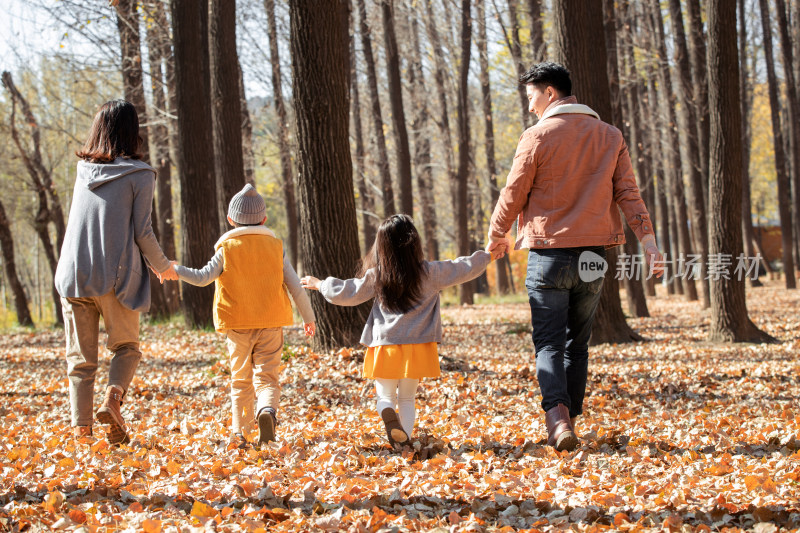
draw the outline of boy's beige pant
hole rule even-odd
[[[127,391],[141,357],[139,349],[139,312],[133,311],[123,306],[113,292],[99,297],[61,298],[65,324],[67,369],[71,410],[71,422],[73,426],[93,425],[93,403],[94,385],[98,364],[99,319],[102,315],[107,333],[106,347],[113,353],[109,369],[108,386],[116,385]]]
[[[280,366],[283,346],[283,328],[270,328],[240,330],[232,329],[226,331],[231,370],[232,432],[239,433],[244,430],[251,431],[254,420],[254,413],[258,413],[263,407],[271,407],[277,411],[279,403],[281,388],[279,381]],[[256,411],[252,410],[256,402]]]

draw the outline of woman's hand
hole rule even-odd
[[[309,290],[319,290],[321,282],[318,278],[311,276],[304,276],[300,281],[303,287]]]

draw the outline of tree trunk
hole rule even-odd
[[[659,60],[656,70],[660,91],[661,108],[667,120],[667,128],[662,132],[667,136],[662,145],[663,153],[667,155],[669,162],[665,164],[671,199],[675,213],[674,219],[677,232],[676,242],[684,259],[693,254],[693,249],[688,225],[689,219],[681,170],[681,157],[679,149],[680,142],[678,133],[675,106],[676,105],[669,68],[662,17],[658,3],[653,3],[650,15],[653,29],[652,34],[655,40],[655,47]],[[676,280],[680,287],[684,287],[687,300],[693,301],[698,299],[697,290],[693,279],[689,277],[682,277]]]
[[[17,89],[9,72],[5,71],[2,74],[2,82],[11,98],[11,108],[9,123],[12,139],[22,159],[30,180],[31,187],[37,196],[38,208],[34,221],[34,228],[42,244],[52,275],[50,285],[56,323],[63,326],[63,319],[61,302],[53,281],[57,265],[57,254],[51,240],[48,226],[51,221],[55,226],[58,251],[62,248],[65,230],[65,224],[59,196],[50,172],[44,165],[41,153],[39,124],[26,98]],[[23,145],[16,123],[16,111],[18,105],[21,109],[30,137],[29,148]]]
[[[395,33],[394,14],[394,0],[381,0],[381,8],[384,31],[384,42],[385,48],[390,101],[392,113],[392,122],[396,140],[396,151],[401,212],[413,217],[413,192],[410,149],[403,102],[398,47]]]
[[[727,0],[707,0],[708,40],[708,69],[710,116],[710,230],[710,254],[728,254],[735,259],[742,254],[741,219],[741,123],[736,38],[736,4]],[[748,317],[745,298],[744,281],[731,274],[728,279],[722,276],[711,280],[711,320],[709,340],[721,342],[762,342],[775,340],[755,326]]]
[[[740,91],[740,103],[742,130],[742,224],[744,251],[747,257],[756,257],[755,240],[755,234],[752,222],[752,209],[749,168],[750,162],[750,128],[748,115],[751,104],[747,66],[747,36],[744,0],[737,0],[739,15],[739,30],[738,39],[739,43]],[[759,279],[747,278],[751,287],[759,287],[763,285]]]
[[[482,92],[482,111],[484,120],[485,142],[485,147],[487,162],[486,168],[490,185],[492,206],[496,205],[499,197],[499,188],[497,182],[497,173],[495,155],[495,149],[491,92],[489,73],[489,67],[485,10],[485,0],[477,0],[476,4],[477,10],[477,23],[478,27],[477,40],[477,45],[479,53],[480,81]],[[508,255],[506,255],[496,263],[496,286],[499,294],[508,294],[510,290],[508,274]]]
[[[580,102],[584,103],[597,112],[602,119],[610,120],[612,114],[603,25],[603,12],[601,0],[555,0],[554,5],[555,56],[557,60],[565,64],[573,76],[573,92]],[[609,274],[604,281],[601,298],[595,315],[591,343],[614,342],[620,343],[641,340],[640,336],[628,326],[621,308],[618,283],[613,274]],[[617,253],[615,249],[608,249],[608,265],[616,265]]]
[[[527,71],[522,57],[522,52],[519,34],[519,23],[517,10],[518,10],[517,0],[508,0],[509,20],[510,27],[508,33],[502,21],[502,16],[499,11],[495,14],[500,24],[504,39],[515,64],[518,78]],[[532,123],[531,114],[528,109],[528,102],[525,85],[517,83],[517,89],[520,105],[522,130],[527,129]]]
[[[689,30],[688,37],[690,59],[694,89],[693,96],[693,101],[696,111],[698,139],[698,145],[701,167],[704,203],[707,211],[709,194],[708,190],[709,174],[709,120],[708,83],[706,57],[706,37],[703,30],[703,24],[701,15],[700,0],[686,0],[686,6]]]
[[[439,243],[437,235],[438,222],[436,213],[433,187],[432,164],[430,135],[428,130],[429,114],[427,99],[427,94],[422,67],[422,56],[420,48],[419,25],[416,14],[411,14],[411,37],[413,44],[412,62],[409,71],[409,79],[412,90],[412,100],[415,111],[412,127],[415,153],[414,158],[414,164],[417,177],[417,191],[420,196],[426,256],[430,260],[439,260]]]
[[[289,121],[282,92],[282,77],[281,73],[274,0],[264,0],[267,17],[273,92],[273,97],[278,123],[278,141],[281,165],[283,193],[288,224],[288,247],[287,254],[293,267],[297,269],[298,249],[298,237],[297,226],[294,222],[297,218],[297,208],[295,194],[295,187],[289,139]]]
[[[171,159],[169,147],[169,122],[168,107],[162,65],[166,57],[165,49],[170,47],[165,15],[163,6],[160,0],[149,0],[142,5],[145,13],[153,22],[148,27],[146,37],[153,95],[152,112],[149,116],[149,136],[153,141],[151,162],[157,172],[155,205],[154,209],[159,241],[167,258],[176,258],[171,185]],[[179,285],[175,282],[162,285],[158,284],[164,295],[167,315],[172,315],[177,311],[180,305]]]
[[[530,28],[532,53],[534,64],[543,61],[547,56],[547,51],[544,39],[543,22],[541,0],[528,0],[528,8],[531,24]]]
[[[241,62],[237,56],[237,68],[239,81],[238,83],[241,112],[242,147],[243,169],[245,182],[255,186],[255,155],[253,147],[253,130],[251,118],[246,95]]]
[[[794,266],[797,267],[800,262],[800,250],[798,250],[798,231],[800,231],[800,100],[797,85],[800,81],[795,77],[794,66],[796,60],[800,59],[794,56],[788,24],[785,0],[776,0],[777,19],[781,46],[785,84],[788,97],[788,110],[789,120],[787,125],[789,136],[791,171],[790,180],[792,196],[794,223],[793,232]]]
[[[305,270],[316,275],[330,275],[340,278],[351,278],[359,261],[359,249],[349,141],[348,115],[349,111],[348,4],[346,0],[330,0],[323,11],[319,9],[316,0],[296,0],[290,4],[290,25],[294,96],[298,139],[298,180],[300,225],[304,230],[301,234],[301,257]],[[325,350],[358,344],[370,303],[355,307],[334,306],[327,304],[319,294],[312,294],[312,302],[317,318],[317,334],[314,338],[315,350]]]
[[[632,124],[630,129],[626,127],[626,122],[623,118],[622,105],[622,95],[618,61],[619,59],[617,45],[617,26],[613,0],[603,0],[603,15],[604,33],[607,56],[607,70],[609,78],[609,87],[612,115],[612,124],[622,131],[631,143],[635,145],[635,136],[632,142],[629,130],[635,129]],[[635,317],[649,316],[642,282],[634,270],[633,275],[623,276],[623,284],[626,290],[626,297],[629,314]],[[622,216],[626,241],[624,247],[625,253],[632,258],[638,254],[638,242],[634,233]],[[632,158],[635,153],[635,149],[631,148]],[[616,277],[616,271],[612,274]]]
[[[470,0],[462,0],[461,25],[461,51],[459,67],[458,99],[457,103],[459,148],[458,153],[458,169],[457,173],[455,221],[457,247],[460,256],[470,255],[470,248],[468,218],[468,200],[467,196],[469,179],[470,147],[469,103],[468,85],[471,44],[471,25]],[[473,301],[474,283],[468,282],[459,285],[460,303],[472,305]]]
[[[670,15],[673,32],[673,42],[678,78],[678,100],[684,103],[680,108],[682,121],[681,128],[685,134],[681,136],[685,157],[684,171],[688,171],[689,193],[689,203],[694,240],[694,249],[700,253],[700,271],[703,308],[710,308],[709,281],[707,277],[708,246],[706,212],[706,205],[703,192],[703,179],[699,145],[698,132],[695,126],[698,122],[696,107],[692,102],[696,83],[692,76],[680,0],[669,0]]]
[[[207,8],[198,9],[196,3],[189,0],[171,0],[176,86],[178,126],[178,164],[181,194],[183,238],[183,264],[196,268],[205,265],[214,250],[214,244],[219,233],[217,197],[212,132],[210,83],[208,13]],[[212,323],[213,288],[185,284],[183,288],[183,308],[188,323],[194,327],[209,327]]]
[[[445,81],[448,75],[446,71],[446,64],[440,41],[435,19],[430,0],[424,0],[426,11],[426,29],[431,46],[433,50],[436,88],[440,106],[440,119],[436,121],[440,131],[442,140],[442,151],[444,155],[448,181],[451,187],[451,202],[453,212],[455,212],[455,193],[452,188],[457,179],[455,169],[453,154],[453,145],[449,117],[447,94],[448,93]]]
[[[21,282],[18,276],[16,268],[14,250],[14,244],[9,221],[3,204],[0,200],[0,246],[2,247],[3,261],[4,266],[9,285],[14,296],[14,302],[17,320],[20,326],[29,327],[33,327],[34,323],[29,309],[27,296],[26,296]]]
[[[369,87],[372,112],[373,126],[376,138],[378,156],[377,161],[381,178],[381,182],[383,201],[384,219],[396,212],[393,189],[388,156],[383,128],[383,124],[374,56],[372,51],[370,31],[367,20],[367,14],[365,0],[356,0],[359,13],[359,29],[364,57],[366,62],[368,83]]]
[[[208,0],[209,44],[209,56],[211,77],[211,111],[213,131],[214,168],[217,184],[218,209],[221,233],[229,228],[226,218],[228,205],[233,196],[243,188],[245,183],[242,141],[241,104],[239,83],[238,56],[236,46],[236,4],[228,0]]]
[[[763,35],[763,43],[766,65],[773,132],[779,213],[782,241],[782,257],[786,289],[792,289],[796,288],[793,258],[793,234],[792,219],[790,209],[790,184],[786,166],[787,164],[780,118],[780,112],[779,89],[774,66],[771,29],[768,0],[759,0]]]

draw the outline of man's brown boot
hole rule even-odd
[[[73,426],[73,435],[75,439],[80,439],[84,437],[92,436],[92,425],[86,426]]]
[[[109,429],[107,433],[107,438],[110,444],[117,444],[129,442],[125,423],[120,411],[124,392],[120,386],[112,385],[107,388],[106,392],[106,396],[102,406],[98,411],[96,417],[98,422],[109,425]]]
[[[546,425],[548,433],[548,445],[554,446],[557,451],[571,451],[578,446],[579,440],[575,434],[570,420],[568,408],[564,404],[559,404],[546,412]]]

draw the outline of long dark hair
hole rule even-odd
[[[88,137],[82,149],[75,153],[78,157],[93,163],[109,163],[120,157],[138,159],[142,157],[141,150],[142,140],[139,134],[139,124],[138,115],[134,106],[125,100],[113,100],[103,104],[96,114]]]
[[[375,268],[375,290],[378,301],[389,310],[395,312],[406,312],[410,310],[419,297],[424,273],[424,255],[420,237],[410,217],[403,214],[389,216],[378,228],[374,244],[370,252],[364,259],[361,272],[362,277],[370,268]]]

